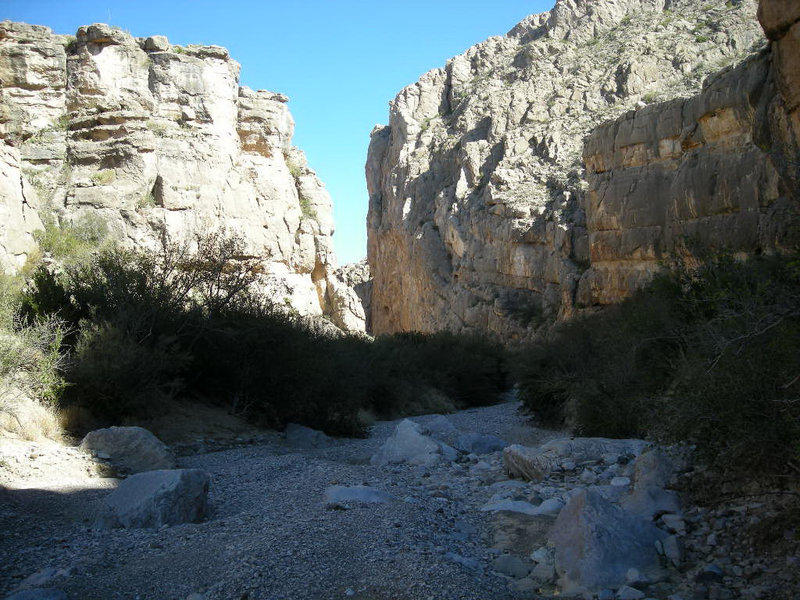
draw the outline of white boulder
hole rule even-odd
[[[117,489],[105,499],[102,512],[96,524],[101,528],[158,528],[164,525],[173,525],[190,522],[199,522],[206,516],[209,475],[200,469],[179,469],[150,471],[137,474],[122,481]]]
[[[80,445],[82,450],[109,458],[111,463],[118,471],[131,474],[153,470],[174,469],[176,465],[175,460],[166,445],[148,430],[140,427],[112,427],[93,431],[86,435]]]
[[[415,465],[429,466],[444,461],[453,461],[459,454],[451,447],[430,437],[423,434],[421,425],[407,419],[398,424],[393,434],[371,458],[371,464],[379,466],[405,463]]]

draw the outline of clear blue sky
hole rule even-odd
[[[214,44],[228,47],[233,58],[242,65],[241,83],[255,89],[266,89],[287,94],[296,124],[294,144],[306,152],[311,167],[318,173],[333,198],[336,227],[335,242],[340,265],[366,256],[366,215],[368,200],[363,172],[371,127],[388,121],[388,102],[405,86],[417,80],[426,71],[443,65],[448,58],[491,36],[504,34],[527,15],[550,10],[555,0],[368,0],[227,0],[125,0],[0,0],[0,18],[50,26],[56,33],[73,34],[79,26],[102,21],[129,31],[135,36],[166,35],[174,44]]]

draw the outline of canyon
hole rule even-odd
[[[792,249],[798,239],[798,108],[800,104],[796,2],[653,0],[559,0],[550,12],[529,16],[505,35],[478,44],[402,90],[390,105],[389,124],[374,129],[365,168],[369,195],[367,263],[338,268],[332,241],[331,198],[299,149],[291,145],[294,123],[283,94],[239,86],[239,65],[219,46],[175,46],[162,36],[138,38],[103,24],[81,27],[74,37],[54,34],[45,27],[7,22],[0,24],[0,257],[7,272],[20,271],[37,251],[36,233],[50,223],[106,224],[113,239],[132,247],[156,248],[161,237],[190,242],[198,235],[221,229],[242,237],[247,255],[263,263],[262,285],[276,304],[302,315],[325,316],[341,329],[379,334],[406,331],[492,332],[508,340],[523,340],[584,310],[617,302],[646,283],[667,260],[715,251],[748,255]]]
[[[507,339],[522,339],[583,309],[619,301],[644,284],[668,257],[710,250],[750,254],[793,247],[798,203],[796,36],[791,3],[766,4],[761,13],[772,45],[767,47],[756,16],[757,2],[635,0],[597,3],[584,0],[560,0],[550,12],[529,17],[505,35],[481,43],[402,90],[391,104],[389,125],[374,129],[366,169],[370,195],[368,259],[373,277],[372,324],[375,333],[415,330],[492,331]]]

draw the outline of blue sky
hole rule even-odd
[[[74,34],[78,26],[102,21],[129,31],[135,36],[166,35],[173,44],[215,44],[227,47],[242,67],[241,83],[255,89],[266,89],[287,94],[296,124],[294,144],[306,152],[311,167],[318,173],[333,198],[336,227],[335,242],[340,265],[366,256],[366,214],[368,200],[363,170],[372,126],[388,122],[388,102],[405,86],[417,80],[419,76],[488,37],[505,33],[527,15],[550,10],[555,0],[405,0],[389,2],[382,0],[285,0],[281,1],[139,0],[0,0],[0,18],[50,26],[57,33]]]

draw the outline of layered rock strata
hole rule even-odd
[[[695,93],[705,76],[739,61],[764,44],[755,15],[756,1],[632,0],[617,1],[559,0],[551,12],[529,17],[503,37],[490,38],[404,89],[391,104],[389,126],[374,129],[366,169],[370,197],[368,257],[373,276],[372,323],[375,333],[405,330],[489,330],[511,338],[525,336],[547,319],[570,317],[579,302],[579,283],[593,260],[589,229],[597,219],[586,202],[588,184],[582,162],[583,138],[602,122],[641,106]]]
[[[247,255],[263,259],[267,287],[274,298],[303,314],[331,313],[329,288],[336,267],[332,241],[331,199],[300,151],[291,145],[294,124],[283,95],[239,86],[239,65],[219,46],[172,46],[165,37],[134,38],[121,30],[100,24],[79,28],[76,38],[53,34],[48,28],[5,21],[0,26],[0,214],[0,258],[8,271],[20,268],[36,245],[32,234],[47,217],[76,222],[101,219],[121,242],[138,247],[152,247],[163,230],[175,241],[222,229],[242,237]]]
[[[586,141],[584,152],[588,190],[585,201],[591,267],[581,276],[577,297],[580,306],[617,302],[649,279],[669,255],[725,250],[749,254],[790,249],[800,244],[800,69],[800,17],[795,17],[794,28],[764,25],[766,32],[777,37],[771,48],[707,80],[699,96],[650,106],[623,116],[594,130]],[[775,16],[786,17],[789,12],[779,11]]]

